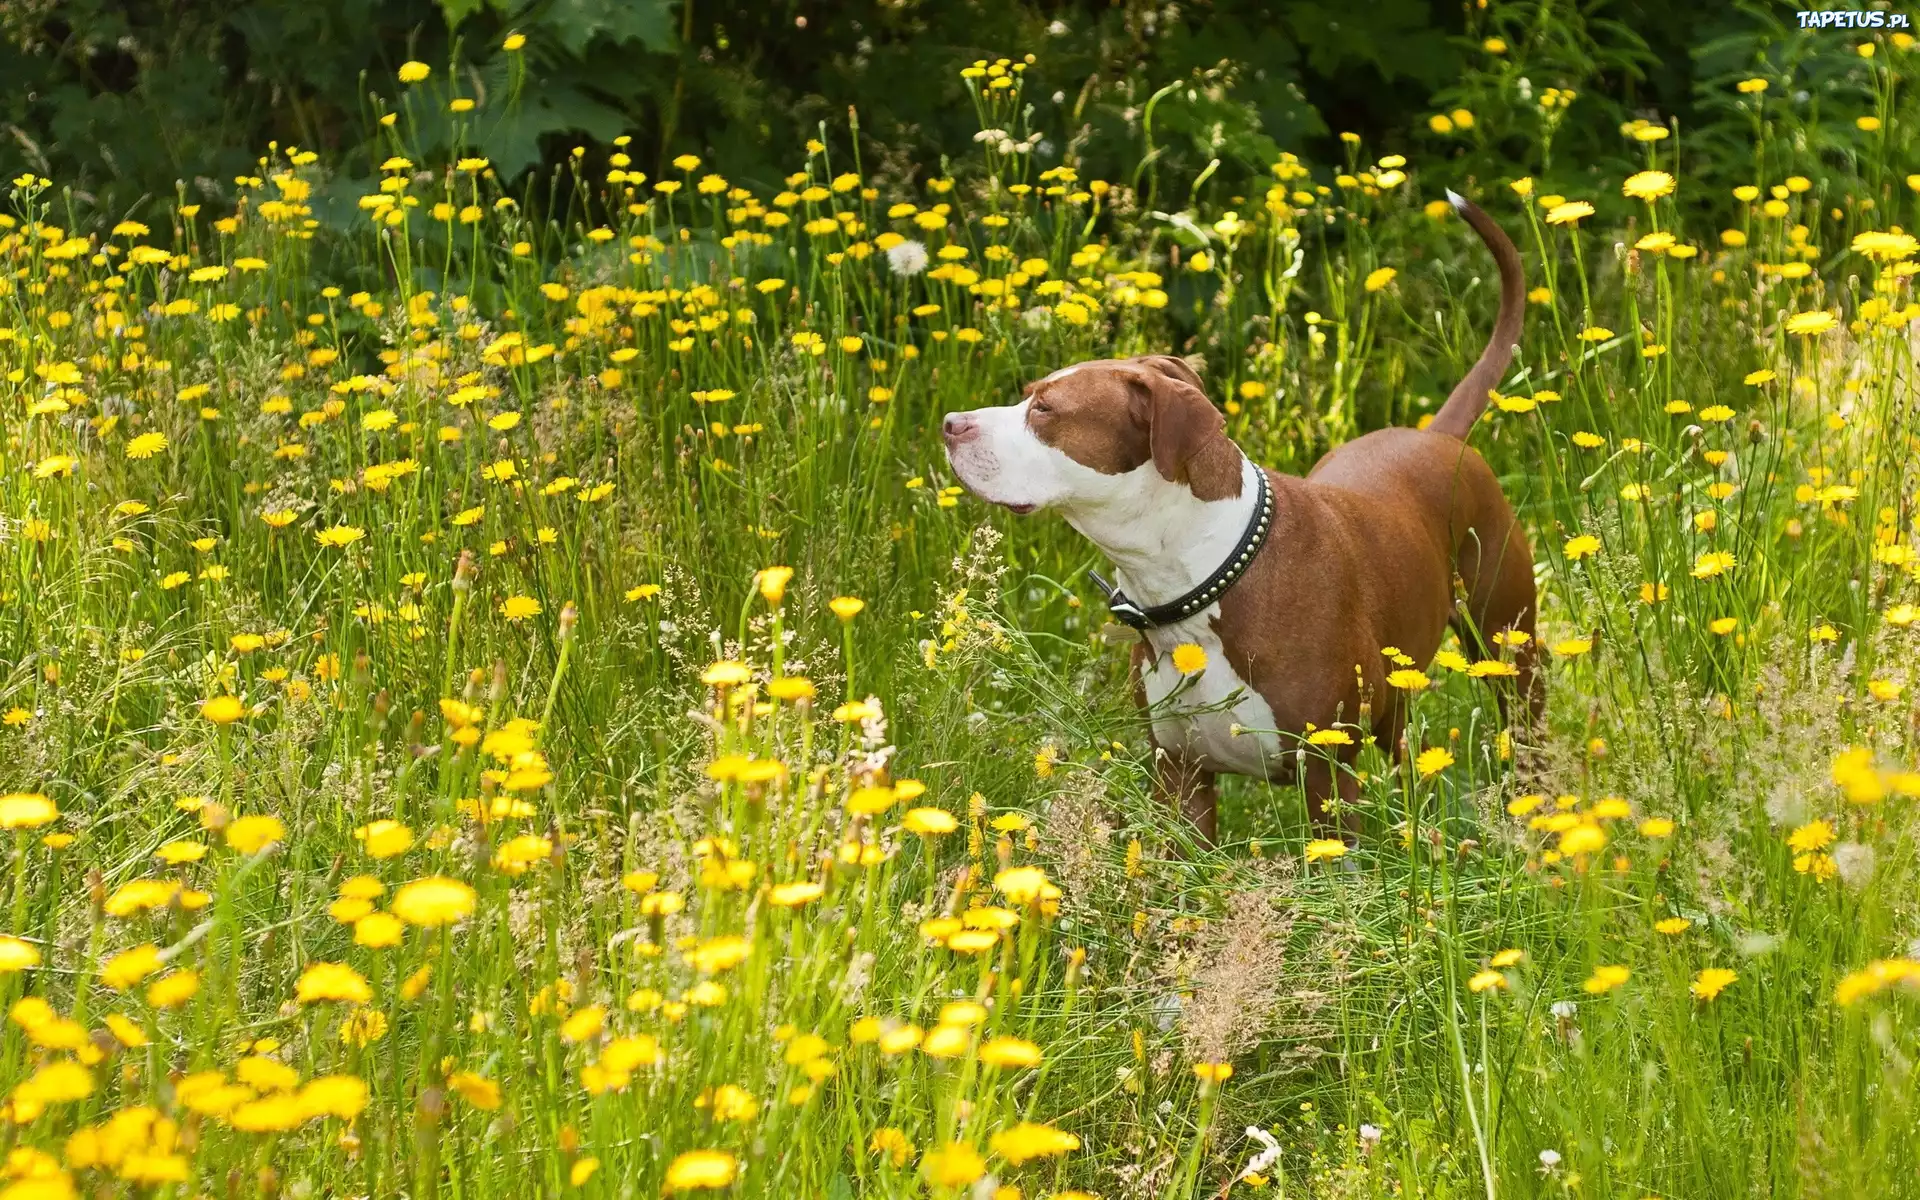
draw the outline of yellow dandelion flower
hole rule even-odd
[[[990,1039],[982,1044],[977,1053],[979,1060],[986,1065],[1003,1068],[1027,1068],[1038,1066],[1042,1060],[1041,1048],[1032,1042],[1014,1036],[998,1036]]]
[[[940,809],[928,807],[917,807],[909,810],[903,815],[902,826],[909,832],[925,836],[935,836],[950,833],[957,829],[958,821],[952,814]]]
[[[665,1189],[670,1192],[701,1190],[716,1190],[730,1186],[739,1174],[739,1161],[733,1154],[722,1149],[686,1151],[676,1156],[668,1166],[665,1181]]]
[[[299,1003],[336,1002],[367,1004],[372,1001],[373,992],[366,978],[353,968],[342,963],[316,962],[306,966],[296,983],[294,996]]]
[[[225,840],[229,847],[244,855],[252,855],[285,838],[286,832],[284,824],[278,817],[271,815],[251,815],[235,819],[225,829]]]
[[[1193,675],[1205,669],[1207,665],[1207,655],[1205,649],[1194,643],[1184,643],[1175,647],[1171,655],[1172,666],[1182,675]]]
[[[1815,310],[1795,314],[1789,317],[1785,326],[1787,333],[1797,336],[1808,337],[1817,336],[1833,329],[1839,325],[1838,318],[1828,311]]]
[[[384,859],[394,857],[405,852],[414,844],[414,834],[411,828],[400,822],[388,819],[381,819],[353,829],[353,836],[362,843],[367,854],[376,859]]]
[[[1655,170],[1647,170],[1632,175],[1623,182],[1622,193],[1626,197],[1639,199],[1649,202],[1673,193],[1675,186],[1674,177],[1666,172]]]
[[[1592,975],[1583,983],[1583,989],[1590,994],[1604,994],[1616,988],[1627,981],[1631,974],[1630,969],[1621,965],[1608,965],[1596,968]]]
[[[1304,851],[1305,862],[1311,863],[1343,857],[1349,852],[1349,848],[1344,842],[1337,839],[1312,839],[1306,845]]]
[[[209,699],[203,702],[200,709],[202,717],[217,725],[228,725],[240,720],[247,712],[247,705],[237,697],[223,694]]]
[[[52,822],[59,816],[57,807],[48,797],[39,793],[10,793],[0,796],[0,829],[14,830],[40,827]]]
[[[1689,990],[1695,998],[1704,1002],[1713,1000],[1727,987],[1737,981],[1738,977],[1735,971],[1724,968],[1707,968],[1698,972],[1689,986]]]
[[[991,1148],[996,1155],[1016,1165],[1038,1158],[1056,1157],[1080,1148],[1081,1142],[1077,1135],[1046,1125],[1024,1121],[993,1135],[990,1141]]]
[[[969,1144],[956,1142],[928,1152],[922,1157],[922,1172],[929,1184],[935,1187],[951,1189],[969,1187],[985,1174],[986,1164],[978,1150]]]
[[[1733,569],[1737,562],[1735,555],[1726,551],[1711,551],[1700,554],[1691,571],[1692,578],[1704,580],[1714,578],[1725,574]]]
[[[458,922],[472,913],[477,896],[470,886],[457,880],[439,876],[430,876],[403,885],[394,895],[391,907],[394,914],[410,924],[422,927],[436,927]]]
[[[768,892],[768,901],[778,907],[789,908],[797,908],[820,898],[824,893],[824,885],[814,881],[797,881],[772,886]]]
[[[470,1105],[483,1111],[493,1111],[500,1107],[502,1100],[501,1089],[496,1081],[471,1071],[459,1071],[447,1076],[447,1085]]]
[[[124,448],[124,454],[128,459],[142,460],[149,459],[163,452],[170,445],[166,434],[155,431],[138,435],[128,441]]]
[[[113,955],[102,965],[99,978],[102,984],[116,991],[123,991],[160,970],[163,964],[158,947],[146,944]]]
[[[1558,846],[1559,853],[1568,858],[1597,852],[1607,844],[1606,834],[1598,825],[1590,821],[1582,821],[1561,833]]]
[[[146,999],[153,1007],[164,1010],[177,1008],[188,1002],[199,991],[200,979],[198,972],[191,970],[177,970],[161,977],[147,987]]]
[[[0,975],[10,974],[34,968],[41,964],[42,957],[36,946],[16,937],[0,935]]]

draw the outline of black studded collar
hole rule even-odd
[[[1168,603],[1143,608],[1095,571],[1088,575],[1105,596],[1112,616],[1122,623],[1141,631],[1170,624],[1190,617],[1211,605],[1242,577],[1271,532],[1274,509],[1274,497],[1265,470],[1256,467],[1257,497],[1253,515],[1235,547],[1224,563],[1192,590]]]

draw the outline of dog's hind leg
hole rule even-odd
[[[1466,612],[1457,614],[1452,623],[1463,645],[1487,657],[1495,656],[1494,636],[1515,633],[1525,636],[1513,649],[1513,663],[1516,669],[1511,695],[1504,687],[1495,687],[1503,718],[1512,723],[1516,718],[1530,730],[1539,720],[1544,706],[1544,681],[1537,672],[1539,649],[1536,626],[1537,598],[1531,553],[1520,526],[1509,511],[1504,512],[1505,535],[1497,549],[1487,552],[1472,534],[1459,554],[1459,569],[1467,590]],[[1519,714],[1512,711],[1510,701],[1515,696],[1522,702]]]
[[[1303,782],[1313,837],[1336,837],[1342,834],[1357,835],[1360,831],[1359,784],[1350,762],[1331,763],[1316,754],[1307,760]]]

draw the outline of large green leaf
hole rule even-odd
[[[481,131],[480,149],[503,178],[513,178],[541,158],[539,139],[545,135],[565,132],[582,134],[604,143],[623,132],[627,120],[620,111],[565,83],[548,83],[522,97],[518,106],[504,114],[498,123]]]
[[[487,0],[439,0],[439,5],[445,17],[449,29],[456,29],[468,17],[484,8]]]
[[[600,37],[618,45],[638,41],[654,52],[671,52],[677,45],[674,16],[676,7],[674,0],[557,0],[543,15],[541,27],[556,38],[563,48],[576,57],[584,53],[591,42]]]

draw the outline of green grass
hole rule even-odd
[[[482,165],[402,164],[347,231],[309,223],[326,164],[279,148],[234,213],[161,205],[128,228],[31,176],[15,181],[0,292],[0,791],[11,850],[0,1060],[10,1198],[141,1186],[158,1195],[649,1195],[708,1182],[751,1195],[955,1195],[984,1173],[1025,1195],[1912,1196],[1916,848],[1912,239],[1853,240],[1915,221],[1915,191],[1892,177],[1872,196],[1809,187],[1734,202],[1690,194],[1683,146],[1647,140],[1647,166],[1681,178],[1671,197],[1591,197],[1602,213],[1556,224],[1544,193],[1485,180],[1477,196],[1521,242],[1536,296],[1518,362],[1476,438],[1532,533],[1551,663],[1546,727],[1508,731],[1463,657],[1428,667],[1402,757],[1364,756],[1362,829],[1342,860],[1305,863],[1306,809],[1289,788],[1230,784],[1220,849],[1204,851],[1150,796],[1151,751],[1087,572],[1099,556],[1056,520],[995,515],[951,485],[936,435],[940,413],[1010,399],[1022,381],[1087,356],[1192,351],[1243,447],[1294,471],[1356,432],[1428,413],[1485,338],[1490,262],[1409,165],[1278,163],[1267,195],[1197,195],[1183,223],[994,144],[919,187],[810,150],[785,197],[731,188],[696,163],[671,195],[590,154],[511,205]],[[1017,74],[979,78],[982,125],[1024,137]],[[920,239],[936,270],[897,274],[887,246]],[[1259,1148],[1252,1124],[1281,1147],[1255,1179],[1235,1182]],[[1631,248],[1661,230],[1694,255]],[[1454,761],[1422,776],[1414,754],[1438,746]]]

